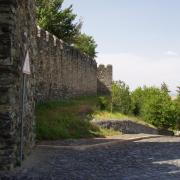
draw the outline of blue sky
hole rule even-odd
[[[105,64],[113,64],[114,70],[114,80],[123,80],[128,84],[132,90],[138,86],[149,85],[154,85],[159,86],[164,80],[169,86],[174,93],[176,86],[180,85],[180,10],[180,0],[108,0],[65,0],[64,6],[66,7],[72,3],[73,5],[74,12],[78,14],[78,18],[82,19],[84,23],[82,31],[94,37],[98,45],[98,52],[97,62]]]

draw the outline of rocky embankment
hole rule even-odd
[[[159,134],[157,129],[146,125],[142,124],[129,120],[93,120],[93,122],[92,123],[100,127],[109,129],[113,129],[117,131],[119,131],[125,134],[136,134],[140,133],[151,134]]]

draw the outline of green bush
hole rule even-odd
[[[174,127],[176,119],[176,115],[175,111],[176,109],[173,102],[172,101],[170,96],[166,93],[157,88],[152,87],[150,88],[145,88],[144,93],[144,98],[142,107],[141,111],[141,115],[144,119],[146,121],[150,123],[159,128],[167,129],[171,127],[171,128]]]
[[[110,106],[110,98],[106,96],[100,96],[98,99],[98,103],[100,110],[109,110]]]
[[[122,113],[127,114],[131,113],[132,107],[132,103],[130,93],[129,86],[128,86],[122,81],[116,81],[118,82],[114,82],[112,86],[112,111],[117,111]]]
[[[176,124],[175,128],[178,130],[180,130],[180,97],[178,97],[174,102],[175,107],[176,111]]]
[[[132,105],[132,113],[137,116],[140,116],[142,107],[143,106],[144,96],[144,90],[140,87],[138,88],[134,91],[133,91],[131,95]]]
[[[161,88],[161,89],[154,87],[145,87],[143,88],[138,88],[133,92],[132,92],[131,96],[133,107],[133,111],[134,115],[136,115],[140,116],[146,121],[157,127],[162,129],[175,128],[176,126],[180,128],[180,105],[176,102],[173,101],[168,93],[170,91],[164,90],[166,88]]]

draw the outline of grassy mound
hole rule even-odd
[[[37,138],[40,140],[44,139],[47,140],[64,139],[69,138],[81,138],[100,137],[116,135],[120,134],[121,133],[110,129],[102,129],[96,126],[91,124],[90,122],[93,118],[94,113],[98,111],[99,111],[98,104],[98,98],[96,97],[81,97],[83,98],[79,98],[65,101],[57,102],[51,102],[40,104],[36,107],[36,119],[37,127],[36,132],[37,130]]]

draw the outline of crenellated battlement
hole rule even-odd
[[[98,66],[98,70],[99,69],[106,71],[112,71],[112,65],[108,64],[108,65],[101,64]]]
[[[96,63],[95,59],[89,57],[85,54],[80,52],[78,49],[73,46],[69,45],[62,40],[58,38],[54,35],[50,33],[49,32],[44,30],[38,26],[37,27],[37,38],[40,43],[47,42],[47,46],[49,46],[49,48],[52,48],[52,45],[58,49],[63,50],[64,48],[64,51],[69,52],[71,54],[75,53],[78,56],[85,61],[89,62],[89,64],[95,66],[93,67],[97,67],[97,63]]]
[[[37,102],[42,101],[57,99],[60,99],[66,97],[71,97],[81,95],[89,94],[93,94],[97,92],[97,64],[95,60],[82,53],[77,49],[75,47],[71,46],[59,39],[55,36],[39,27],[37,27],[37,41],[38,59],[41,61],[37,61],[36,66],[37,97],[36,96]],[[66,92],[63,92],[63,89],[66,89]]]

